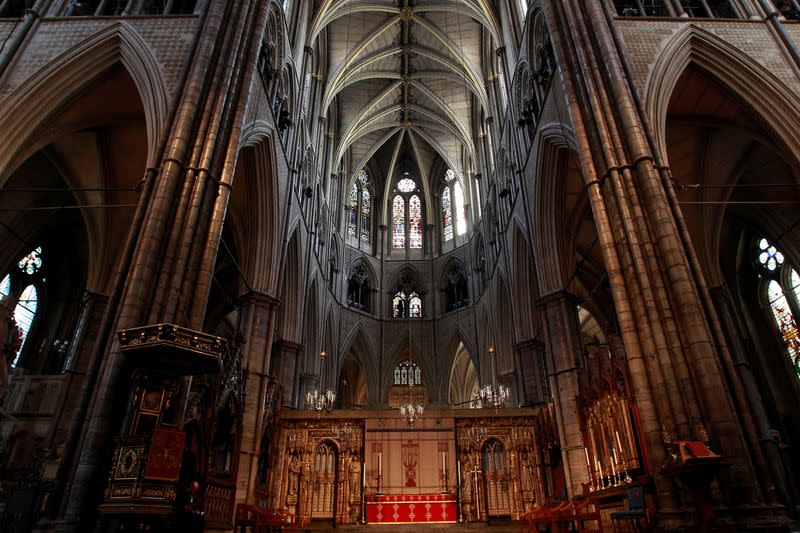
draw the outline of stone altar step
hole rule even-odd
[[[321,533],[325,532],[338,533],[436,533],[445,532],[476,533],[482,532],[493,533],[520,533],[528,529],[523,523],[507,520],[498,520],[489,524],[478,522],[473,522],[469,524],[404,524],[382,525],[378,524],[354,525],[338,525],[334,528],[328,522],[315,522],[308,526],[299,530],[302,533]]]

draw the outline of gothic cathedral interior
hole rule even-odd
[[[800,3],[796,0],[0,0],[0,532],[230,532],[395,530],[800,532],[800,333]]]

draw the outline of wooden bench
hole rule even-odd
[[[560,503],[551,503],[523,514],[521,518],[527,524],[529,532],[533,533],[539,531],[540,526],[545,526],[547,531],[554,533],[573,531],[583,532],[588,531],[600,531],[600,515],[595,502],[590,499],[577,499],[577,500]],[[588,530],[586,525],[591,522],[596,522],[597,526]]]
[[[297,527],[290,516],[283,511],[278,509],[274,509],[260,508],[252,505],[238,504],[236,511],[236,517],[234,527],[234,531],[241,533],[262,533],[289,532],[295,530]]]

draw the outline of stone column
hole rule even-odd
[[[583,357],[579,334],[576,301],[573,296],[565,291],[560,291],[545,296],[538,302],[543,312],[547,350],[547,370],[551,386],[560,440],[568,492],[570,498],[582,493],[582,483],[589,483],[589,476],[586,464],[583,439],[581,431],[578,407],[578,379],[577,370]]]
[[[542,363],[547,354],[543,343],[534,339],[527,339],[514,345],[514,351],[520,364],[520,372],[523,388],[519,394],[520,398],[526,405],[533,404],[544,404],[550,401],[549,387],[547,385],[547,372]]]
[[[245,379],[247,393],[244,397],[238,468],[236,475],[236,503],[256,503],[251,501],[256,481],[261,439],[264,429],[263,425],[267,414],[274,407],[268,403],[271,382],[268,374],[272,349],[272,341],[278,305],[278,301],[266,294],[253,291],[245,295],[242,299],[244,317],[243,321],[245,338],[243,352],[243,367],[246,371]]]
[[[284,404],[294,407],[299,407],[297,399],[297,392],[299,368],[299,363],[304,352],[304,346],[290,341],[281,339],[276,342],[273,351],[273,358],[272,373],[283,387]]]
[[[766,488],[771,500],[777,495],[782,502],[797,501],[797,495],[793,493],[793,488],[784,469],[778,444],[772,437],[771,425],[762,400],[757,381],[749,362],[753,357],[743,342],[747,336],[728,285],[708,288],[718,313],[720,322],[726,334],[731,355],[746,395],[746,400],[752,411],[756,434],[769,466],[769,472],[758,472],[762,483]]]

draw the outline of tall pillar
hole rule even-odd
[[[520,400],[526,405],[537,404],[545,404],[551,400],[547,379],[547,372],[544,363],[546,355],[545,345],[540,341],[533,339],[528,339],[517,343],[513,347],[520,370],[520,379],[523,387],[519,395]]]
[[[304,346],[287,340],[281,339],[276,342],[273,351],[273,374],[283,387],[284,404],[294,407],[299,407],[297,398],[298,392],[298,379],[301,358],[304,351]]]
[[[747,402],[753,414],[756,433],[769,467],[769,471],[759,471],[758,473],[769,497],[773,502],[776,494],[782,502],[798,502],[791,478],[784,469],[778,444],[772,437],[771,425],[762,400],[756,378],[750,365],[752,358],[743,341],[747,336],[728,285],[708,288],[719,315],[720,322],[727,337],[729,347],[734,364],[745,391]]]
[[[565,291],[560,291],[544,296],[539,302],[543,312],[547,353],[547,369],[551,386],[569,498],[582,494],[582,483],[589,483],[589,474],[587,469],[578,406],[578,379],[577,370],[582,358],[582,350],[579,333],[576,302],[573,296]]]
[[[274,393],[276,383],[269,374],[273,335],[278,306],[277,300],[267,294],[251,291],[242,298],[244,314],[244,333],[245,337],[243,359],[243,366],[246,370],[246,394],[243,401],[241,437],[239,441],[239,458],[236,479],[236,489],[235,500],[237,504],[243,503],[254,504],[254,490],[256,481],[260,448],[266,416],[273,408],[272,402],[277,397]]]

